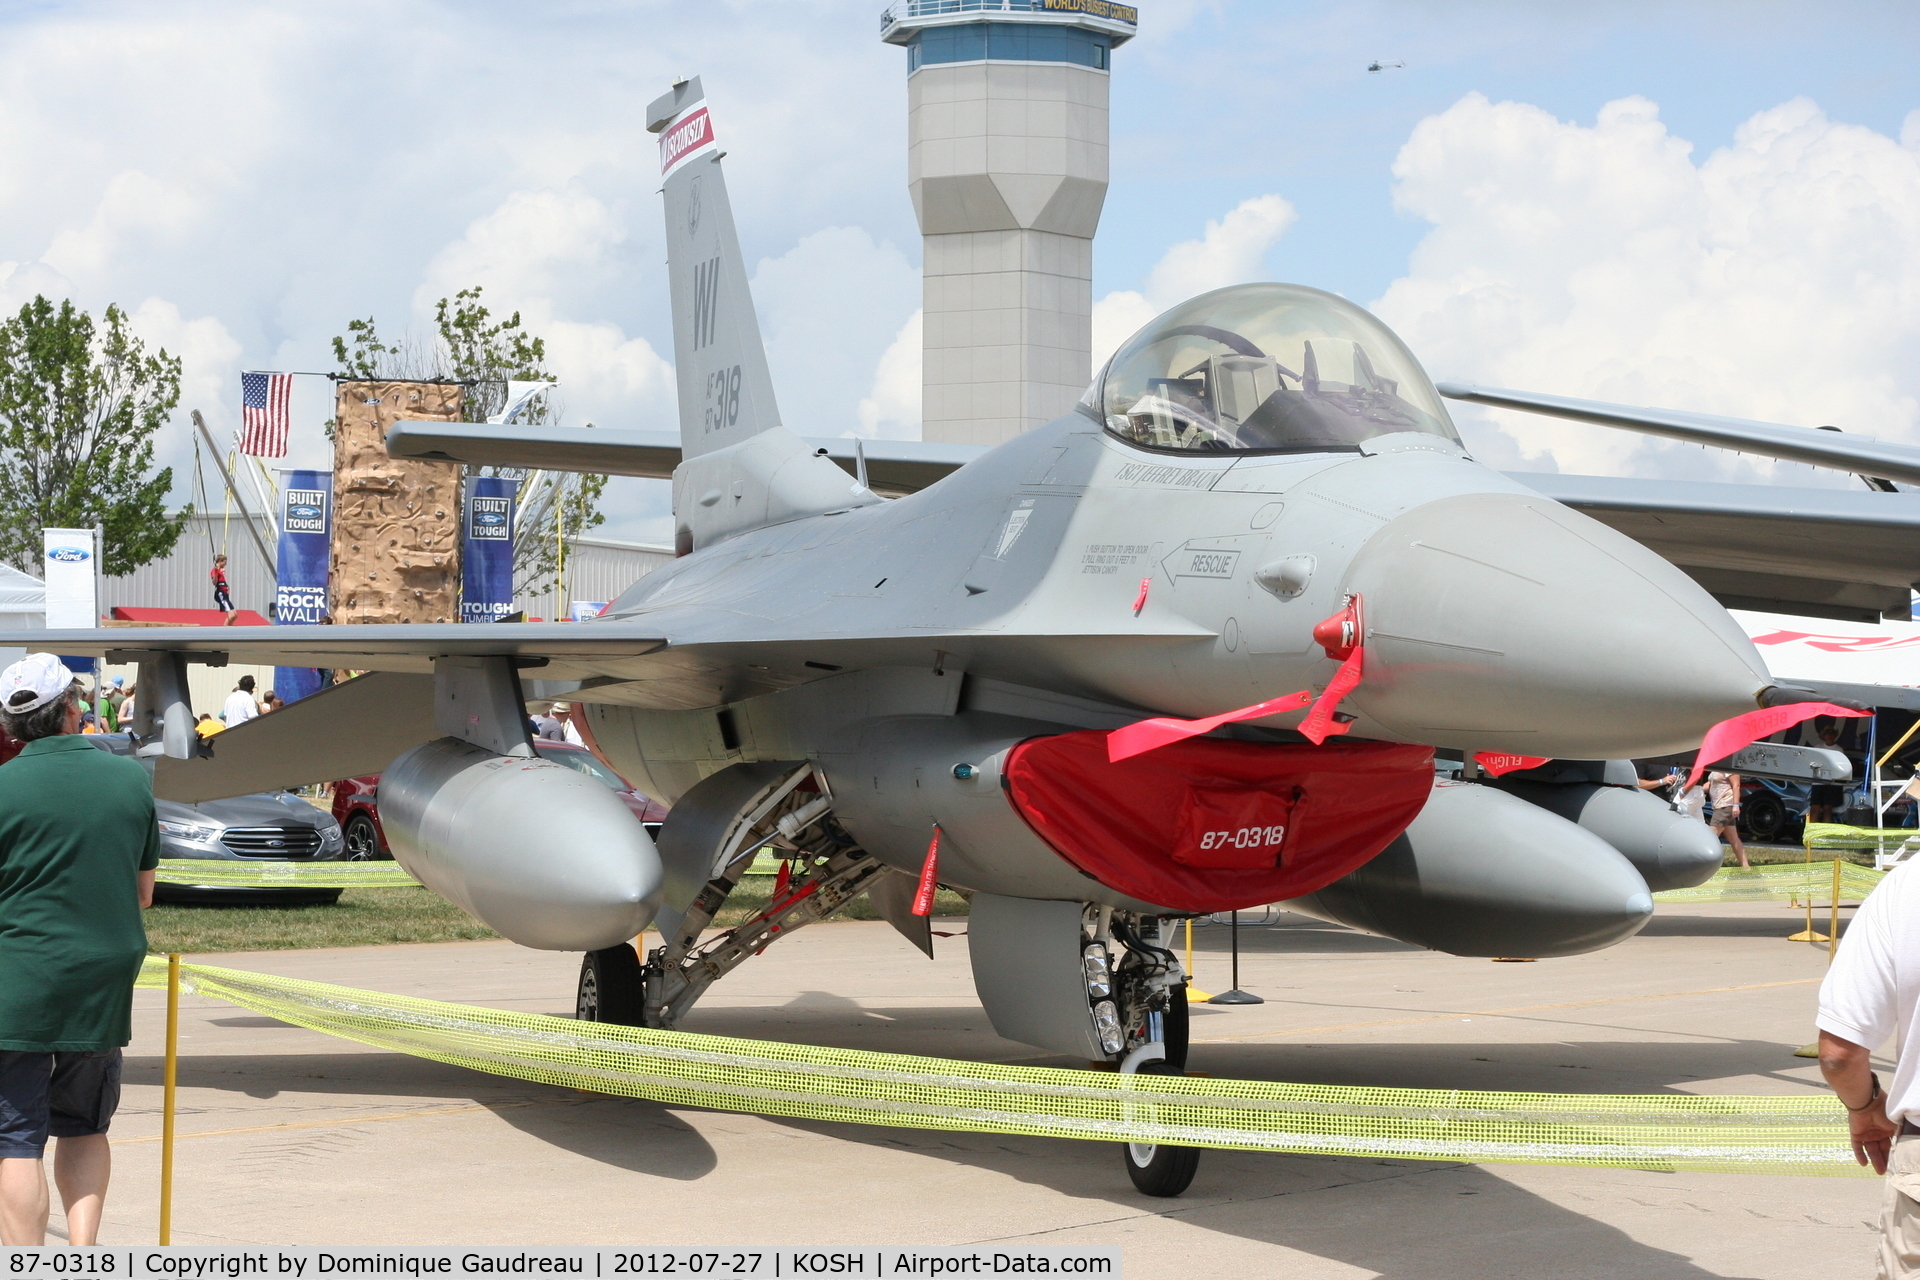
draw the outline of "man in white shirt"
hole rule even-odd
[[[1920,1277],[1920,1044],[1916,1044],[1916,1012],[1920,1012],[1920,874],[1911,863],[1894,869],[1860,906],[1821,987],[1817,1020],[1819,1061],[1823,1075],[1846,1108],[1856,1161],[1887,1175],[1883,1196],[1879,1277]],[[1894,1038],[1895,1068],[1885,1089],[1871,1067],[1871,1052]]]
[[[556,702],[550,714],[560,723],[562,731],[560,735],[561,740],[577,746],[586,746],[585,741],[573,720],[574,712],[570,703]]]
[[[242,675],[235,690],[228,695],[223,706],[222,717],[228,729],[258,717],[260,713],[258,703],[254,696],[255,681],[252,675]]]

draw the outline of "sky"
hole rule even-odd
[[[330,341],[355,316],[425,339],[435,300],[471,284],[548,340],[565,422],[666,430],[676,422],[655,152],[643,108],[679,75],[700,74],[709,96],[784,419],[803,435],[918,435],[919,241],[905,186],[905,52],[878,40],[879,4],[813,0],[491,3],[41,3],[0,3],[0,310],[40,294],[128,310],[142,336],[185,360],[181,411],[158,445],[190,497],[189,409],[232,432],[242,369],[331,370]],[[1215,3],[1143,0],[1139,36],[1113,55],[1111,184],[1095,249],[1096,360],[1163,308],[1210,287],[1263,278],[1312,284],[1366,305],[1399,332],[1434,377],[1809,425],[1920,443],[1920,13],[1911,3],[1666,2],[1554,7],[1512,0]],[[1832,473],[1541,418],[1454,407],[1475,454],[1507,469],[1831,485],[1858,483]],[[606,496],[606,536],[660,542],[670,535],[666,482],[615,479]],[[326,465],[330,384],[296,379],[294,465]]]

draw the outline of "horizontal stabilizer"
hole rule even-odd
[[[1612,427],[1884,479],[1920,484],[1920,447],[1880,441],[1833,430],[1799,427],[1688,412],[1628,406],[1468,384],[1440,383],[1436,389],[1448,398],[1494,407],[1519,410]]]
[[[487,465],[668,479],[681,459],[680,433],[593,428],[455,423],[426,420],[402,420],[393,424],[387,435],[387,453],[396,458],[422,459]]]
[[[390,427],[386,448],[395,457],[669,479],[683,457],[678,433],[615,429],[454,423],[404,419]],[[860,441],[871,490],[889,496],[899,496],[929,487],[986,451],[982,446],[893,440]],[[856,442],[850,438],[811,438],[805,442],[854,476],[857,472]]]
[[[162,799],[193,803],[378,773],[399,755],[439,736],[434,717],[434,683],[431,676],[373,672],[291,704],[281,710],[222,732],[210,739],[212,758],[156,758],[154,793]]]

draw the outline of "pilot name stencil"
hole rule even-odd
[[[1117,573],[1120,569],[1138,564],[1150,549],[1148,544],[1088,544],[1081,555],[1082,574],[1101,575]]]
[[[1114,475],[1117,481],[1132,483],[1137,487],[1150,485],[1200,489],[1210,489],[1222,472],[1197,470],[1174,466],[1138,463],[1131,463],[1120,466]]]

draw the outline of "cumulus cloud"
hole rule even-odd
[[[668,431],[676,425],[673,368],[645,337],[630,336],[617,324],[578,319],[573,304],[596,281],[624,270],[625,228],[602,201],[579,189],[513,191],[493,210],[476,220],[432,258],[414,295],[414,315],[422,326],[430,323],[435,303],[465,287],[480,286],[484,301],[498,318],[519,311],[528,331],[546,340],[549,366],[561,384],[561,394],[569,407],[586,407],[599,423]]]
[[[903,321],[917,310],[921,289],[920,272],[893,243],[878,241],[861,227],[832,226],[802,237],[787,253],[758,262],[751,283],[784,425],[804,436],[836,437],[855,433],[863,419],[862,400],[896,341]],[[917,388],[909,421],[919,422]]]
[[[919,439],[922,418],[923,330],[923,311],[916,309],[879,360],[868,395],[860,401],[857,412],[859,427],[857,434],[871,438],[898,439]]]
[[[1190,297],[1222,287],[1266,278],[1263,258],[1298,218],[1294,206],[1280,195],[1268,194],[1246,199],[1223,217],[1207,221],[1202,237],[1173,244],[1149,272],[1142,290],[1113,291],[1095,302],[1092,316],[1094,368],[1098,368],[1125,339],[1162,311]]]
[[[1696,162],[1691,144],[1669,133],[1654,103],[1635,97],[1608,103],[1591,126],[1561,121],[1537,107],[1471,95],[1417,126],[1394,164],[1398,207],[1434,225],[1374,309],[1400,333],[1436,377],[1812,426],[1828,423],[1890,440],[1920,439],[1920,124],[1910,115],[1901,140],[1829,119],[1816,104],[1800,98],[1752,116],[1727,146]],[[1476,446],[1496,460],[1564,471],[1846,483],[1832,474],[1534,416],[1460,412]]]

